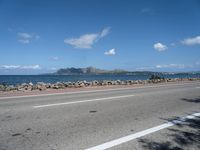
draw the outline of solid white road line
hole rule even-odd
[[[105,150],[112,147],[128,142],[137,138],[143,137],[144,136],[155,132],[172,126],[176,124],[180,124],[183,123],[189,119],[195,119],[195,118],[200,116],[200,113],[196,113],[185,117],[182,117],[176,120],[171,121],[166,123],[149,129],[139,132],[117,139],[113,140],[114,141],[107,142],[103,144],[93,147],[86,149],[84,150]]]
[[[200,88],[200,87],[196,87],[196,88]]]
[[[154,85],[149,85],[138,87],[136,87],[132,86],[134,87],[124,88],[117,88],[98,90],[83,91],[71,92],[56,93],[48,94],[44,94],[30,95],[18,96],[0,97],[0,101],[2,99],[7,99],[22,98],[37,97],[51,96],[62,95],[72,94],[87,93],[93,93],[98,92],[111,91],[126,90],[142,89],[143,88],[151,88],[166,87],[171,85],[173,86],[180,85],[178,86],[186,85],[190,85],[195,83],[179,83],[177,84],[170,84]]]
[[[56,103],[44,105],[33,106],[33,108],[38,108],[49,107],[53,106],[66,105],[75,104],[79,103],[83,103],[97,101],[107,100],[112,99],[116,99],[123,98],[132,97],[136,95],[125,95],[123,96],[118,96],[112,97],[100,98],[96,99],[84,100],[71,102],[61,103]]]

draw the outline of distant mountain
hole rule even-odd
[[[186,72],[164,72],[146,71],[128,71],[119,69],[111,70],[107,70],[99,69],[94,67],[80,68],[76,68],[73,67],[69,68],[62,68],[53,73],[49,73],[41,74],[42,75],[110,75],[114,74],[127,75],[149,75],[147,76],[156,75],[160,75],[158,76],[166,75],[170,75],[174,74],[179,75],[183,74],[186,75],[196,74],[200,74],[200,71]]]
[[[64,68],[60,69],[54,73],[52,74],[57,75],[92,75],[109,74],[117,74],[134,75],[145,75],[160,74],[164,74],[164,72],[162,73],[158,72],[144,71],[129,71],[118,69],[112,70],[108,70],[98,69],[93,67],[81,68],[77,68],[71,67],[73,68]]]
[[[81,68],[77,68],[71,67],[73,68],[64,68],[60,69],[54,73],[52,74],[59,75],[80,75],[84,74],[82,75],[87,74],[118,74],[125,73],[128,71],[120,70],[110,70],[112,71],[99,69],[93,67]]]

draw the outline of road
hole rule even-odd
[[[103,149],[105,142],[110,149],[122,150],[131,149],[155,149],[160,146],[164,142],[168,141],[167,145],[163,145],[167,147],[176,145],[181,146],[181,143],[173,142],[173,137],[169,136],[171,130],[175,134],[181,128],[177,125],[167,127],[148,133],[144,131],[165,124],[171,117],[181,117],[200,112],[200,82],[160,85],[147,86],[135,88],[125,88],[95,91],[70,93],[53,95],[18,97],[0,98],[0,150],[82,150]],[[124,141],[124,137],[131,135],[131,139],[137,133],[141,134],[142,130],[146,133],[139,138],[135,138]],[[182,127],[181,130],[186,132],[192,130],[191,127]],[[188,146],[199,148],[198,142]],[[168,144],[172,141],[172,145]]]

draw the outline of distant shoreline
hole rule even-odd
[[[0,84],[8,85],[12,85],[14,86],[19,85],[25,83],[31,83],[35,84],[39,82],[49,83],[52,84],[58,82],[70,82],[85,81],[90,82],[94,80],[100,81],[109,80],[119,80],[123,81],[128,80],[148,80],[151,76],[152,75],[158,75],[161,77],[174,79],[175,78],[200,78],[200,73],[190,74],[192,73],[179,73],[175,74],[171,73],[165,74],[151,74],[141,73],[141,72],[138,74],[127,74],[129,75],[121,74],[108,74],[88,75],[84,74],[80,75],[0,75]]]

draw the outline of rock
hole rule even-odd
[[[65,88],[65,85],[63,83],[59,82],[58,82],[54,85],[57,85],[55,86],[59,88],[57,89],[61,89]]]
[[[103,86],[109,85],[108,84],[107,80],[104,80],[99,83]]]
[[[48,82],[45,86],[47,87],[45,88],[51,88],[51,84],[49,83]]]
[[[144,82],[142,80],[138,80],[138,84],[142,84]]]
[[[37,90],[37,86],[35,84],[32,86],[32,90]]]
[[[120,85],[121,83],[121,81],[120,80],[116,80],[115,83],[115,85]]]
[[[12,85],[11,85],[7,86],[6,86],[4,90],[7,91],[13,91],[18,89],[14,86]]]
[[[127,85],[131,85],[135,82],[132,80],[128,80],[126,81]]]
[[[79,83],[80,88],[81,87],[85,87],[85,85],[82,81],[81,83]]]
[[[120,85],[126,85],[126,81],[122,81],[121,80]]]
[[[50,88],[53,89],[59,89],[59,87],[55,84],[51,84]]]
[[[26,89],[26,90],[31,91],[33,90],[33,86],[31,86],[29,85]]]
[[[95,80],[93,81],[92,82],[92,86],[96,86],[100,83],[99,82]]]
[[[0,91],[5,91],[6,87],[6,85],[0,84]]]
[[[77,81],[74,85],[75,89],[76,88],[80,87],[78,82]]]
[[[32,86],[33,86],[33,83],[31,82],[27,85]]]
[[[36,88],[41,91],[46,90],[46,84],[43,82],[39,82],[36,84]]]
[[[46,87],[44,86],[38,86],[37,88],[41,91],[46,90]]]
[[[91,83],[84,80],[84,82],[83,82],[85,86],[90,86],[91,84]]]
[[[113,81],[107,81],[108,86],[109,85],[113,85]]]
[[[73,83],[71,82],[65,82],[65,86],[71,88],[73,87]]]

